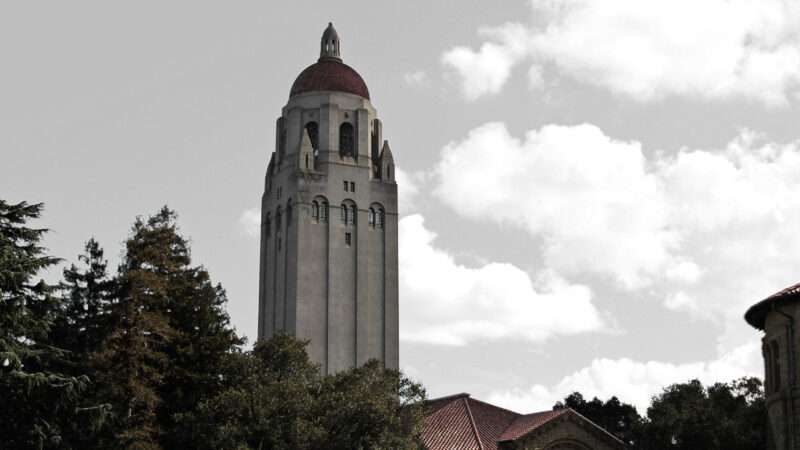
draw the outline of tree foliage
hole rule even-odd
[[[63,371],[68,366],[69,351],[50,344],[49,335],[60,306],[59,298],[54,295],[54,288],[35,276],[60,260],[47,254],[40,242],[47,229],[29,227],[29,222],[40,217],[42,205],[23,202],[12,205],[0,199],[0,400],[0,431],[3,447],[24,449],[63,447],[66,430],[82,422],[88,427],[97,426],[103,414],[91,415],[99,409],[86,404],[85,395],[90,380],[87,376]]]
[[[115,407],[113,440],[126,448],[183,447],[174,429],[174,415],[193,409],[201,399],[215,395],[221,387],[220,377],[226,355],[243,342],[231,328],[229,318],[224,308],[227,300],[221,286],[212,285],[208,272],[202,267],[192,267],[188,241],[179,234],[175,212],[165,207],[147,219],[137,218],[125,246],[125,253],[116,278],[117,298],[110,310],[110,330],[101,349],[92,356],[100,384]]]
[[[648,410],[648,419],[642,430],[639,444],[640,448],[657,450],[664,449],[672,449],[747,450],[764,448],[766,441],[766,413],[761,381],[756,378],[743,378],[729,383],[716,383],[706,388],[697,380],[669,386],[659,395],[654,398]]]
[[[683,450],[696,449],[719,450],[759,450],[766,446],[766,413],[761,381],[756,378],[746,377],[727,383],[716,383],[705,388],[697,379],[665,387],[662,393],[654,397],[645,417],[640,417],[633,406],[621,403],[615,396],[605,402],[595,398],[587,402],[580,393],[575,392],[556,404],[555,408],[569,407],[616,435],[635,449],[648,450]]]
[[[604,402],[596,397],[589,401],[585,400],[582,394],[574,391],[561,402],[557,402],[553,409],[570,408],[591,420],[626,443],[632,443],[635,438],[634,434],[643,421],[634,406],[621,402],[615,395]]]
[[[97,350],[109,331],[109,312],[116,293],[115,280],[109,277],[107,269],[108,263],[104,256],[104,251],[93,237],[84,245],[84,252],[78,256],[79,265],[73,264],[63,270],[63,280],[60,285],[61,299],[49,337],[51,343],[59,345],[71,353],[70,361],[73,372],[82,373],[88,369],[89,355]]]
[[[409,380],[396,371],[384,369],[378,361],[371,361],[361,367],[326,376],[321,375],[318,367],[310,362],[305,350],[306,343],[280,333],[269,340],[257,343],[252,352],[238,354],[230,360],[227,388],[216,397],[201,403],[197,411],[182,415],[181,423],[197,437],[196,449],[419,449],[424,391],[420,385]]]

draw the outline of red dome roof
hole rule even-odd
[[[315,91],[335,91],[353,94],[369,99],[369,91],[362,77],[351,67],[333,58],[321,58],[318,62],[308,67],[300,73],[291,88],[290,98],[303,93]]]

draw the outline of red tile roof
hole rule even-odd
[[[423,441],[427,449],[468,450],[483,450],[480,443],[468,406],[468,397],[460,396],[452,396],[443,401],[436,404],[437,408],[433,412],[426,414],[423,435]]]
[[[497,450],[499,442],[516,440],[557,418],[568,415],[588,422],[609,439],[621,445],[621,441],[581,415],[568,408],[524,415],[471,398],[469,394],[463,393],[426,401],[426,411],[422,438],[427,450]]]
[[[500,441],[504,441],[515,440],[525,435],[555,418],[572,410],[565,408],[563,409],[534,413],[517,417],[507,428],[499,438]]]
[[[499,438],[510,424],[519,416],[519,414],[469,397],[467,401],[472,414],[477,431],[484,449],[487,450],[496,450]]]
[[[767,313],[771,308],[776,307],[783,303],[800,300],[800,282],[769,296],[763,300],[750,307],[745,314],[746,321],[752,326],[759,329],[764,329],[764,323]]]

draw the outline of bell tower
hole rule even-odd
[[[322,35],[319,60],[301,72],[291,87],[289,99],[276,122],[275,149],[268,162],[262,199],[259,286],[259,339],[265,339],[277,332],[286,332],[310,341],[308,348],[309,355],[326,374],[360,365],[373,358],[384,362],[387,368],[398,369],[398,265],[397,186],[394,179],[394,161],[388,143],[382,139],[382,126],[364,81],[356,71],[342,62],[339,35],[330,23]]]

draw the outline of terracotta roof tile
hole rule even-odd
[[[470,416],[468,408],[467,397],[463,396],[453,396],[442,402],[438,402],[438,408],[425,417],[424,428],[422,439],[427,449],[468,450],[482,450],[481,445],[477,438]]]
[[[482,444],[485,450],[497,450],[498,440],[505,430],[520,414],[474,399],[468,398],[468,404],[473,417],[475,425]]]
[[[572,410],[563,409],[541,412],[520,416],[505,430],[498,440],[503,441],[515,440],[540,427],[550,421]]]

